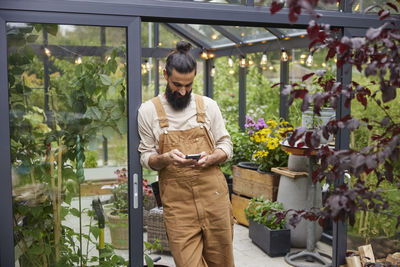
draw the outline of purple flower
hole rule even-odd
[[[267,128],[267,126],[263,118],[259,118],[256,125],[255,124],[255,128],[257,131],[264,128]]]
[[[247,115],[246,118],[245,128],[255,127],[253,126],[255,126],[255,122],[253,118],[251,116]]]

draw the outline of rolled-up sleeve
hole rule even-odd
[[[233,156],[233,145],[229,134],[226,129],[222,115],[220,110],[217,104],[214,100],[211,100],[207,113],[210,118],[211,125],[210,126],[210,130],[213,136],[215,144],[215,148],[218,148],[224,151],[227,156],[226,161],[230,160]]]
[[[138,112],[138,129],[140,138],[140,142],[138,150],[141,154],[140,155],[140,161],[142,166],[146,168],[151,169],[148,162],[150,157],[154,154],[158,154],[156,143],[156,139],[153,133],[152,129],[152,125],[151,118],[154,116],[148,116],[152,113],[149,106],[144,103],[140,108]]]

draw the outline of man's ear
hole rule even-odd
[[[163,73],[165,80],[169,81],[168,80],[168,75],[166,69],[165,70],[164,68]]]

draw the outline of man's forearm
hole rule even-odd
[[[222,163],[227,159],[227,155],[226,154],[222,149],[218,148],[214,150],[213,153],[208,156],[210,159],[210,165],[216,165]]]
[[[155,154],[151,156],[150,157],[148,163],[151,168],[155,170],[160,170],[170,164],[168,152],[163,154]]]

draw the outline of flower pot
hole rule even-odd
[[[257,170],[259,166],[259,164],[252,162],[240,162],[236,165],[239,167],[252,170]]]
[[[330,108],[323,108],[320,112],[321,116],[314,114],[312,108],[309,108],[309,109],[302,113],[302,117],[301,126],[306,128],[309,129],[317,128],[320,126],[326,125],[329,121],[334,120],[336,116],[336,112],[334,109]],[[324,138],[322,134],[322,130],[319,130],[320,137],[320,142],[321,144],[325,144],[333,141],[333,137],[334,136],[330,135],[328,140]]]
[[[117,215],[113,215],[111,210],[106,214],[108,221],[108,225],[110,230],[111,238],[111,242],[113,246],[117,249],[129,249],[129,231],[128,216],[124,217],[121,217]]]
[[[258,223],[250,219],[249,230],[249,236],[253,242],[271,257],[279,256],[283,256],[287,254],[290,250],[290,230],[286,229],[272,230],[266,226]]]

